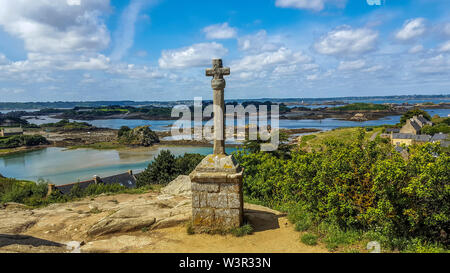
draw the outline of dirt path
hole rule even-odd
[[[204,234],[196,235],[188,235],[185,228],[181,227],[170,228],[158,231],[156,241],[158,242],[142,248],[136,252],[162,252],[169,253],[173,252],[194,253],[210,253],[212,252],[225,253],[318,253],[329,252],[323,246],[309,246],[305,245],[300,242],[300,233],[295,231],[291,224],[284,224],[288,222],[286,217],[279,218],[280,228],[255,232],[254,234],[241,237],[235,237],[231,235],[208,235]]]

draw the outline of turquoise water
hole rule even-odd
[[[212,153],[212,148],[208,147],[186,147],[169,146],[150,149],[128,150],[103,150],[85,149],[69,150],[53,147],[35,151],[11,155],[0,157],[0,174],[6,177],[35,181],[41,179],[48,180],[55,184],[59,185],[91,179],[95,175],[102,177],[113,175],[131,170],[138,172],[146,168],[148,165],[159,152],[164,149],[170,150],[174,155],[181,155],[187,153],[199,153],[205,155]],[[230,153],[236,149],[227,147],[227,153]]]
[[[398,123],[400,119],[400,116],[389,116],[381,119],[362,122],[349,121],[332,119],[314,120],[309,119],[301,120],[285,120],[283,119],[279,120],[279,127],[288,129],[303,128],[315,128],[323,130],[329,130],[341,127],[369,126],[386,125],[392,125]],[[138,120],[116,119],[107,119],[105,120],[99,120],[85,121],[97,127],[116,129],[118,129],[122,126],[127,126],[131,128],[134,128],[138,126],[149,125],[152,130],[157,131],[165,131],[170,130],[170,127],[176,122],[173,120]],[[432,116],[436,114],[442,117],[447,117],[450,113],[450,109],[428,109],[427,112]],[[39,124],[55,122],[60,120],[47,117],[42,117],[39,119],[28,119],[30,123]],[[248,123],[247,119],[246,123]]]
[[[36,181],[42,178],[56,184],[63,184],[91,179],[93,175],[106,176],[117,174],[131,169],[136,172],[145,169],[149,163],[161,149],[168,149],[177,155],[188,153],[198,153],[206,155],[212,153],[212,148],[204,147],[180,147],[173,146],[161,148],[136,150],[98,150],[88,149],[66,150],[59,148],[52,148],[0,157],[0,172],[3,176]],[[378,120],[359,122],[330,119],[316,120],[279,120],[279,127],[291,129],[298,128],[315,128],[323,130],[331,130],[339,127],[372,126],[388,124],[395,124],[399,122],[401,116],[390,116]],[[133,128],[137,126],[150,125],[153,130],[160,131],[169,130],[175,121],[157,121],[114,119],[112,120],[101,120],[87,121],[98,127],[112,128],[117,129],[125,125]],[[436,114],[445,117],[450,114],[450,109],[428,109],[428,113],[432,116]],[[30,120],[30,122],[39,124],[59,121],[48,117],[44,120]],[[228,154],[233,150],[227,149]]]

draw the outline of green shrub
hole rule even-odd
[[[310,233],[306,233],[301,236],[301,242],[307,245],[314,246],[312,245],[317,245],[318,240],[318,236],[314,234]]]
[[[446,134],[450,133],[450,126],[444,123],[438,123],[440,124],[432,125],[434,126],[428,125],[424,126],[421,130],[422,135],[423,134],[434,135],[439,133],[443,133]]]
[[[120,138],[124,136],[130,132],[132,130],[127,126],[121,126],[118,132],[118,138]]]
[[[188,175],[200,162],[204,157],[203,155],[195,154],[186,154],[182,156],[176,157],[168,150],[163,150],[154,160],[154,161],[150,163],[146,169],[137,176],[137,186],[140,187],[150,184],[160,184],[164,185],[170,182],[178,176],[181,175]]]
[[[0,148],[14,148],[24,146],[35,146],[40,145],[49,144],[48,140],[44,137],[40,135],[15,135],[10,137],[0,138]]]
[[[405,114],[404,113],[400,119],[400,124],[402,125],[406,123],[406,121],[414,116],[416,116],[423,115],[425,119],[430,120],[431,120],[431,116],[426,111],[416,108],[408,111]]]
[[[436,144],[429,143],[419,146],[410,146],[410,158],[404,159],[391,145],[380,140],[370,141],[364,139],[364,132],[361,128],[358,135],[350,144],[334,139],[325,140],[323,149],[307,153],[302,151],[293,151],[289,159],[279,158],[269,153],[238,151],[235,156],[245,171],[243,189],[248,198],[259,200],[268,206],[275,207],[290,204],[296,208],[288,210],[290,219],[298,230],[306,230],[320,226],[322,222],[333,227],[325,230],[329,235],[325,240],[331,249],[343,244],[351,244],[366,231],[373,231],[390,241],[389,247],[403,249],[408,245],[408,241],[414,238],[422,238],[427,242],[445,245],[449,242],[448,230],[450,230],[450,188],[449,184],[450,170],[450,157],[448,151]]]

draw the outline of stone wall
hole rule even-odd
[[[241,226],[243,222],[243,211],[242,170],[234,161],[231,156],[226,156],[210,155],[203,160],[190,176],[191,180],[192,194],[192,202],[193,226],[196,231],[203,232],[218,230],[227,230]]]

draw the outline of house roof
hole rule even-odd
[[[399,128],[386,128],[385,132],[387,133],[394,132],[392,133],[396,133],[400,132],[400,129]]]
[[[101,183],[104,184],[119,184],[126,187],[127,188],[135,188],[136,186],[136,180],[135,176],[127,172],[128,173],[124,173],[112,176],[101,178],[100,179]],[[96,183],[95,179],[79,182],[63,185],[56,186],[56,189],[60,191],[62,194],[66,194],[70,193],[70,192],[75,185],[80,185],[78,186],[82,189],[86,189],[89,185],[94,184]]]
[[[411,139],[419,141],[430,141],[431,137],[432,136],[426,135],[420,135],[408,134],[402,133],[392,134],[392,139]]]
[[[445,140],[449,137],[448,134],[438,133],[440,134],[435,134],[431,139],[431,141],[440,141]]]
[[[413,128],[417,131],[420,131],[421,127],[416,121],[413,120],[415,119],[410,119],[410,123]]]
[[[414,116],[413,118],[417,119],[419,121],[424,125],[429,124],[431,124],[431,122],[427,120],[427,119],[422,116],[424,115],[420,115],[418,116]]]

